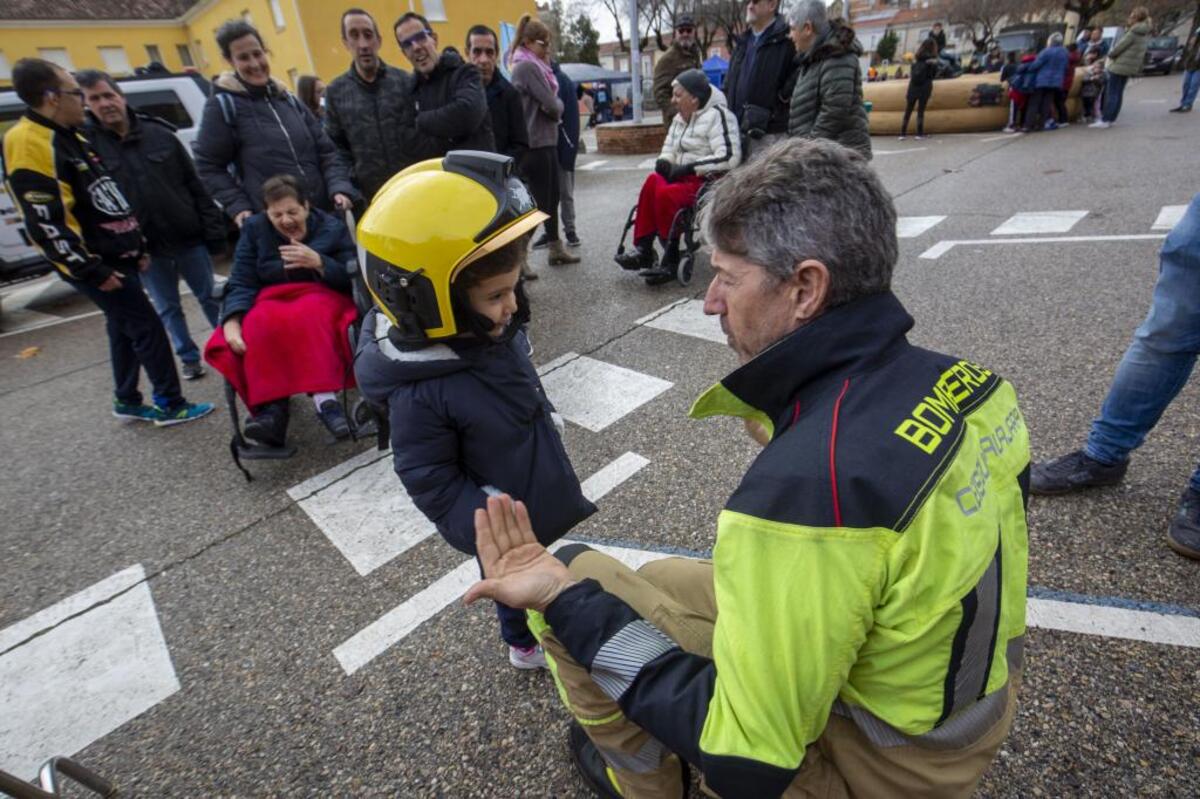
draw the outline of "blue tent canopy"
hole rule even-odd
[[[712,85],[718,88],[723,88],[723,81],[729,67],[729,63],[715,54],[703,62],[702,68]]]

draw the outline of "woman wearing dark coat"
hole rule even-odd
[[[285,445],[290,395],[311,393],[318,418],[336,438],[348,436],[349,424],[333,393],[353,385],[347,328],[358,318],[346,264],[356,258],[356,248],[342,219],[309,206],[300,181],[290,174],[268,178],[263,188],[264,212],[249,216],[243,223],[222,309],[221,325],[207,344],[204,358],[228,379],[252,414],[243,434],[254,442],[270,446]]]
[[[214,81],[213,94],[206,103],[194,152],[197,169],[208,190],[239,227],[247,216],[263,209],[260,194],[264,181],[277,174],[292,174],[300,180],[313,203],[323,210],[350,208],[357,193],[349,177],[349,171],[316,117],[279,82],[270,76],[270,65],[260,36],[253,27],[241,20],[230,20],[217,31],[217,43],[233,71],[223,73]]]
[[[925,138],[924,131],[924,121],[925,111],[933,89],[933,82],[938,70],[938,50],[936,41],[931,37],[922,42],[915,55],[906,95],[906,103],[899,139],[904,140],[907,136],[907,129],[914,106],[917,110],[916,138],[920,140]]]

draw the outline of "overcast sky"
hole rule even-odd
[[[569,14],[573,16],[581,10],[588,14],[600,34],[600,42],[614,41],[616,37],[614,20],[611,15],[598,0],[576,0],[576,2],[567,4]],[[629,27],[624,19],[622,25],[623,33],[628,36]],[[826,5],[830,4],[833,0],[826,0]],[[621,0],[627,5],[627,0]]]

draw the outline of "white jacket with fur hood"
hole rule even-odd
[[[724,94],[714,86],[706,103],[692,115],[691,119],[685,121],[681,113],[675,116],[667,133],[659,158],[668,160],[673,164],[688,164],[693,166],[697,175],[729,171],[741,162],[741,148],[737,120],[727,106]]]

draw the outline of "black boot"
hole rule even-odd
[[[245,424],[243,430],[244,437],[256,443],[271,447],[281,447],[285,445],[289,417],[288,400],[285,398],[259,407]]]
[[[637,271],[652,268],[655,264],[657,257],[653,245],[653,238],[649,238],[640,242],[636,242],[633,250],[618,254],[614,258],[615,262],[625,270]]]

